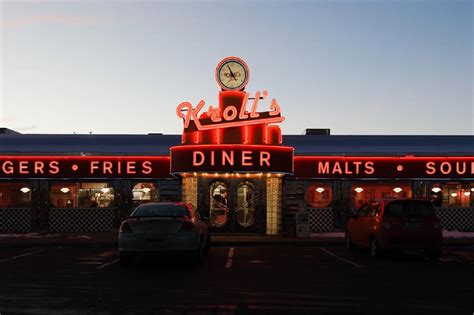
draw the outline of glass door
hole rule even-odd
[[[253,233],[259,231],[256,227],[256,220],[258,205],[258,194],[255,185],[249,181],[243,181],[236,184],[235,195],[235,204],[234,209],[235,223],[235,231],[239,233]]]
[[[264,195],[259,191],[260,185],[260,181],[221,178],[223,179],[207,179],[202,181],[201,192],[205,192],[205,195],[201,193],[200,202],[198,209],[202,217],[208,217],[212,232],[217,233],[258,233],[263,228],[262,232],[265,226],[264,221],[265,215],[264,211],[265,207],[264,199],[259,200],[259,196]]]

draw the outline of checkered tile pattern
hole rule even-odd
[[[452,231],[456,231],[470,232],[474,231],[474,208],[435,208],[436,213],[439,218],[441,223],[441,227],[446,230]]]
[[[0,232],[21,233],[31,232],[32,228],[32,208],[0,208]]]
[[[334,213],[332,208],[322,208],[318,209],[310,208],[307,210],[309,214],[309,220],[311,227],[311,232],[326,232],[333,231],[335,227],[334,224]]]
[[[49,214],[49,225],[50,231],[59,232],[108,232],[112,230],[114,226],[115,216],[117,210],[113,209],[105,208],[90,209],[86,208],[51,208]]]

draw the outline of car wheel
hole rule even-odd
[[[345,238],[344,243],[346,248],[349,249],[353,249],[353,247],[354,247],[349,233],[348,232],[347,230],[345,233]]]
[[[206,244],[204,248],[204,254],[208,255],[211,248],[211,238],[209,232],[207,235]]]
[[[435,262],[439,261],[441,255],[441,251],[439,250],[425,250],[425,256],[431,261]]]
[[[120,259],[119,264],[120,262],[120,267],[124,268],[128,268],[133,264],[134,260],[134,256],[129,254],[127,255],[123,254],[120,254]]]
[[[369,253],[372,258],[378,258],[380,255],[380,251],[378,243],[375,237],[371,237],[369,241]]]

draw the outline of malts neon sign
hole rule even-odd
[[[109,157],[105,156],[16,156],[14,157],[0,157],[0,177],[15,178],[91,178],[167,178],[171,177],[169,173],[170,161],[169,157],[153,157],[135,156],[119,157],[113,156]]]
[[[222,108],[210,106],[207,111],[200,113],[205,105],[205,101],[201,100],[195,108],[190,102],[183,102],[179,104],[176,110],[177,116],[184,120],[184,128],[187,129],[193,120],[197,130],[209,130],[219,128],[235,127],[258,124],[279,123],[285,120],[281,115],[281,108],[275,98],[271,99],[269,107],[271,111],[259,113],[257,110],[260,100],[268,98],[268,91],[257,91],[254,98],[249,111],[247,110],[249,101],[249,94],[245,92],[238,92],[227,91],[223,93],[227,95],[240,93],[243,94],[243,100],[239,107],[231,105]],[[201,119],[203,116],[209,119]]]
[[[365,157],[333,157],[315,156],[313,157],[305,156],[294,157],[294,164],[295,176],[300,177],[331,178],[470,178],[474,176],[474,157]]]

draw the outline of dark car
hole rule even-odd
[[[194,208],[191,204],[179,202],[162,202],[158,203],[148,203],[138,206],[133,212],[127,220],[123,221],[120,227],[118,240],[119,246],[120,262],[122,266],[128,266],[139,255],[157,253],[173,254],[182,253],[189,254],[194,262],[198,264],[202,263],[203,257],[210,249],[210,239],[209,230],[207,224],[201,220],[199,213]]]
[[[345,234],[345,244],[348,249],[354,245],[356,245],[369,248],[370,255],[374,257],[378,256],[381,251],[393,249],[421,249],[430,260],[437,261],[441,254],[442,232],[439,220],[435,213],[432,205],[430,201],[419,199],[385,199],[383,200],[374,200],[366,203],[358,209],[356,213],[352,215],[347,224]]]

